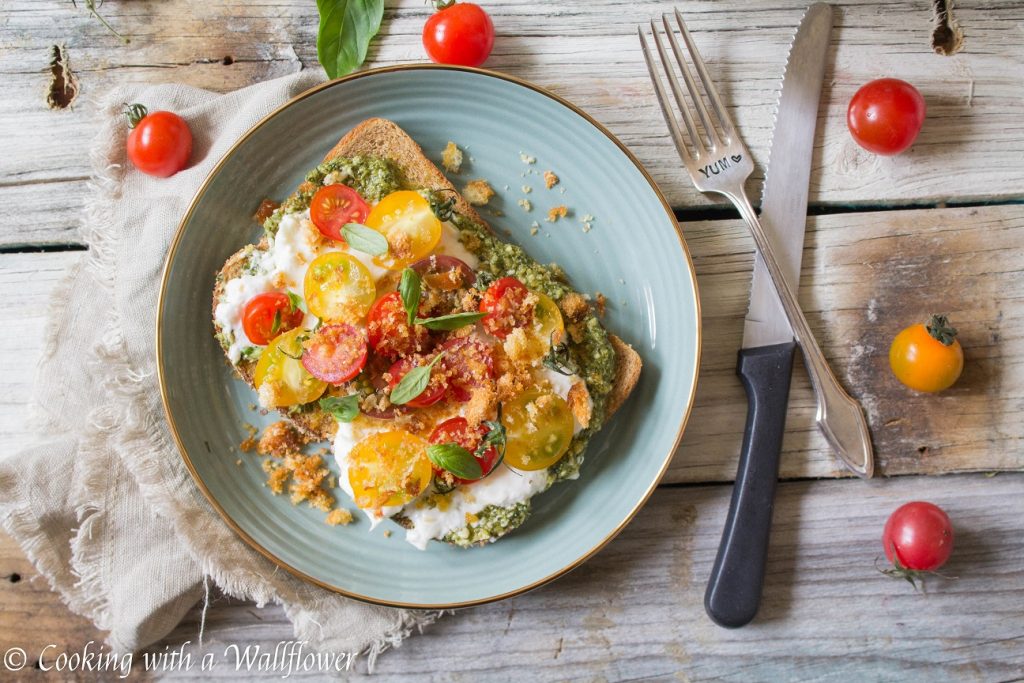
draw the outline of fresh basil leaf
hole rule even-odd
[[[424,319],[420,318],[416,318],[414,322],[431,330],[450,331],[475,323],[487,315],[487,313],[475,312],[462,312]]]
[[[422,287],[420,277],[415,271],[410,268],[405,268],[402,273],[399,289],[400,296],[402,300],[404,308],[407,314],[408,324],[411,327],[414,323],[418,309],[422,291]]]
[[[340,422],[352,422],[359,414],[360,396],[358,393],[343,397],[327,397],[319,400],[319,404],[320,408],[332,415]]]
[[[385,255],[388,251],[389,247],[386,237],[379,232],[359,223],[348,223],[342,227],[342,235],[352,248],[372,256]]]
[[[317,38],[317,56],[330,79],[338,78],[353,71],[364,62],[368,51],[369,43],[379,30],[383,16],[384,0],[317,0],[320,21]]]
[[[564,342],[555,346],[553,342],[553,332],[551,338],[551,346],[549,351],[542,360],[543,366],[565,376],[570,376],[576,374],[574,365],[569,350],[568,345]]]
[[[429,383],[432,367],[443,357],[443,352],[437,355],[431,362],[424,366],[420,366],[412,369],[403,377],[390,393],[390,400],[392,404],[402,405],[414,399],[424,391]]]
[[[307,311],[304,301],[300,296],[288,290],[286,293],[290,303],[290,312],[294,313],[296,310],[300,310],[305,314]]]
[[[471,480],[479,479],[483,474],[479,461],[466,449],[454,443],[445,443],[429,446],[426,451],[428,457],[432,463],[462,479]]]
[[[501,421],[502,415],[502,406],[500,402],[497,407],[497,415],[496,420],[482,422],[488,429],[476,451],[476,456],[482,456],[487,449],[493,446],[499,449],[499,457],[492,467],[487,476],[496,471],[503,461],[506,453],[507,443],[507,430]]]
[[[280,329],[282,320],[281,317],[281,313],[280,309],[276,309],[270,331],[270,333],[275,336]]]

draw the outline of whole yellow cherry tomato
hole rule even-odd
[[[557,462],[567,451],[573,435],[574,422],[572,413],[566,401],[557,395],[546,391],[533,390],[522,393],[504,405],[503,422],[507,430],[507,442],[505,460],[512,467],[523,470],[541,470]]]
[[[927,325],[917,324],[905,328],[894,338],[889,354],[890,365],[897,379],[910,388],[922,392],[937,392],[947,389],[957,381],[963,369],[963,351],[956,337],[957,332],[944,315],[933,315]]]
[[[375,265],[392,270],[400,270],[425,257],[432,252],[439,242],[442,234],[442,224],[434,214],[428,201],[419,193],[412,191],[398,191],[385,196],[371,211],[364,224],[383,234],[389,245],[388,253],[373,258]]]
[[[272,339],[260,356],[254,372],[253,382],[258,391],[261,403],[267,408],[282,407],[308,403],[320,397],[326,389],[327,383],[312,376],[301,363],[303,348],[300,336],[309,335],[310,331],[302,328],[295,328]]]
[[[403,505],[419,495],[430,483],[433,472],[426,450],[429,444],[423,439],[403,430],[396,430],[373,434],[359,442],[353,447],[348,456],[349,463],[348,476],[356,505],[362,509],[377,510],[383,507]]]

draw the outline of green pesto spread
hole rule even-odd
[[[401,188],[399,172],[391,161],[381,157],[365,156],[339,157],[325,161],[305,176],[305,182],[317,186],[323,186],[325,177],[335,172],[337,182],[341,182],[356,190],[365,199],[372,204],[378,202],[386,195]],[[300,190],[282,203],[264,223],[265,232],[271,236],[275,234],[282,218],[286,214],[304,211],[309,205],[315,191],[309,190],[304,191]]]

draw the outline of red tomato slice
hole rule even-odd
[[[474,455],[481,467],[481,479],[493,470],[498,461],[499,455],[498,449],[493,446],[488,447],[484,452],[478,455],[476,451],[480,444],[483,437],[487,435],[489,428],[481,423],[475,430],[470,428],[467,420],[463,417],[454,417],[437,425],[429,437],[429,441],[433,444],[454,443],[461,446]],[[457,477],[453,477],[456,484],[468,483],[480,479],[468,480]],[[441,472],[438,468],[434,466],[434,472]]]
[[[383,356],[392,360],[405,356],[426,351],[429,338],[429,331],[421,326],[408,326],[408,317],[403,305],[400,294],[396,291],[387,294],[376,301],[369,309],[367,326],[370,346],[376,354]]]
[[[494,376],[494,355],[491,346],[476,336],[471,335],[463,337],[457,337],[449,340],[440,346],[445,353],[438,365],[443,368],[448,380],[450,396],[459,402],[467,402],[472,396],[474,390],[493,380]]]
[[[460,259],[452,256],[436,254],[416,262],[411,267],[421,278],[424,284],[433,289],[443,291],[451,291],[470,286],[475,280],[475,274],[472,268]]]
[[[364,223],[370,212],[370,207],[354,189],[342,184],[334,184],[322,187],[314,194],[310,204],[310,216],[312,221],[323,235],[335,241],[344,242],[341,230],[346,223]]]
[[[333,384],[340,384],[354,378],[362,369],[366,362],[368,353],[366,334],[362,329],[350,324],[335,324],[322,327],[303,343],[302,364],[311,375],[323,381]]]
[[[533,321],[533,309],[524,302],[530,291],[515,277],[503,277],[491,284],[485,292],[480,304],[480,311],[489,314],[481,320],[486,331],[503,340],[515,328],[530,326]]]
[[[417,408],[427,407],[440,401],[445,395],[448,389],[448,383],[445,372],[436,366],[431,373],[428,385],[421,394],[406,402],[406,406]],[[394,390],[404,376],[415,367],[428,364],[430,359],[414,356],[410,356],[397,361],[388,370],[390,390]]]
[[[301,325],[305,315],[301,309],[293,306],[288,296],[280,292],[267,292],[255,296],[246,303],[242,317],[243,329],[247,338],[255,345],[265,346],[276,336]],[[277,318],[277,324],[275,328],[275,318]]]

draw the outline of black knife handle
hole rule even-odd
[[[744,439],[731,501],[721,541],[705,595],[705,609],[712,620],[723,627],[738,628],[750,622],[758,610],[762,589],[786,415],[793,360],[796,342],[740,350],[737,369],[748,396],[748,408]]]

